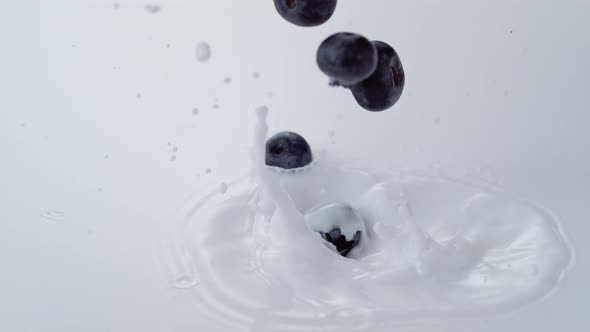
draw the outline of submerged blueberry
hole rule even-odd
[[[293,132],[284,131],[276,134],[266,141],[266,152],[265,163],[269,166],[279,167],[285,169],[292,169],[306,166],[312,162],[312,155],[310,146],[303,137]]]
[[[311,211],[305,215],[306,222],[312,230],[319,233],[324,240],[332,244],[340,255],[346,256],[355,248],[360,248],[367,239],[367,235],[365,223],[362,217],[353,207],[348,204],[342,203],[336,203],[324,206]]]
[[[378,53],[373,43],[366,38],[357,34],[346,32],[340,32],[332,35],[323,41],[320,46],[316,56],[317,64],[322,71],[331,78],[333,84],[346,86],[357,83],[371,76],[377,67],[378,61]]]
[[[335,10],[337,4],[337,0],[274,0],[275,7],[281,16],[288,21],[296,25],[306,27],[317,26],[323,24],[331,17]]]
[[[343,256],[347,256],[352,249],[360,242],[361,236],[361,231],[356,231],[352,239],[348,240],[345,235],[341,234],[340,228],[336,228],[327,233],[319,232],[323,239],[331,243],[335,246],[337,251]]]
[[[402,93],[405,82],[405,76],[401,61],[395,50],[389,44],[379,41],[372,41],[377,50],[378,56],[378,63],[377,68],[371,76],[364,80],[351,86],[350,89],[358,104],[366,110],[377,112],[385,110],[393,106],[399,99]]]

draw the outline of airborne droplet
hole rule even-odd
[[[201,42],[196,45],[196,50],[195,54],[196,58],[199,62],[206,62],[210,59],[211,55],[211,49],[208,43],[204,42]]]

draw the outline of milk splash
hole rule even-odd
[[[268,132],[266,121],[267,109],[259,108],[252,152],[253,168],[245,178],[226,184],[187,207],[165,263],[171,268],[170,281],[199,299],[195,314],[205,314],[231,330],[274,331],[357,331],[361,330],[434,331],[447,323],[508,313],[544,297],[552,291],[570,266],[573,255],[557,220],[548,212],[526,201],[515,198],[501,191],[438,176],[366,170],[346,167],[325,157],[315,155],[315,161],[305,168],[287,171],[264,166],[265,143]],[[306,222],[305,214],[333,203],[345,203],[353,207],[365,222],[362,244],[345,258],[329,248],[317,232],[312,231]]]

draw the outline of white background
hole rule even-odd
[[[271,131],[292,130],[304,134],[314,149],[328,149],[330,154],[374,166],[420,169],[436,166],[457,173],[499,180],[508,191],[546,206],[561,219],[577,254],[577,263],[552,297],[510,316],[485,322],[479,331],[585,331],[589,328],[588,308],[590,204],[590,111],[587,101],[590,72],[590,2],[586,0],[414,1],[388,0],[341,0],[333,18],[325,25],[314,29],[294,27],[280,18],[270,0],[232,1],[203,0],[159,1],[162,10],[154,15],[145,11],[143,1],[121,0],[119,10],[108,0],[5,0],[0,11],[0,258],[0,331],[186,331],[202,325],[162,280],[152,254],[169,217],[187,196],[239,175],[247,168],[247,151],[254,122],[253,111],[259,105],[269,106]],[[382,113],[362,112],[346,89],[330,88],[315,64],[315,51],[320,42],[332,32],[348,30],[391,43],[402,57],[407,79],[404,95],[394,108]],[[212,59],[206,64],[195,61],[195,45],[202,40],[211,43]]]

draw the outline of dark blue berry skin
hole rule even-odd
[[[351,250],[360,242],[361,236],[361,231],[356,232],[353,239],[347,240],[345,236],[341,234],[341,228],[336,228],[327,233],[320,233],[323,239],[331,243],[335,246],[337,250],[342,256],[346,257]]]
[[[331,85],[348,86],[357,83],[366,79],[376,70],[378,63],[378,55],[377,50],[373,43],[366,38],[357,34],[346,32],[340,32],[332,35],[323,41],[318,50],[316,58],[319,68],[332,79]]]
[[[296,25],[306,27],[311,27],[320,25],[328,21],[334,12],[337,4],[337,0],[274,0],[275,7],[281,16],[288,21]]]
[[[389,45],[380,41],[373,41],[378,53],[379,58],[377,68],[371,76],[364,80],[351,86],[350,89],[358,104],[366,110],[376,112],[383,111],[393,106],[399,99],[402,94],[405,82],[405,76],[401,61],[395,50]]]
[[[292,132],[285,131],[276,134],[266,141],[266,154],[265,161],[266,165],[286,169],[291,169],[303,167],[311,163],[312,161],[312,154],[310,146],[302,136]]]

